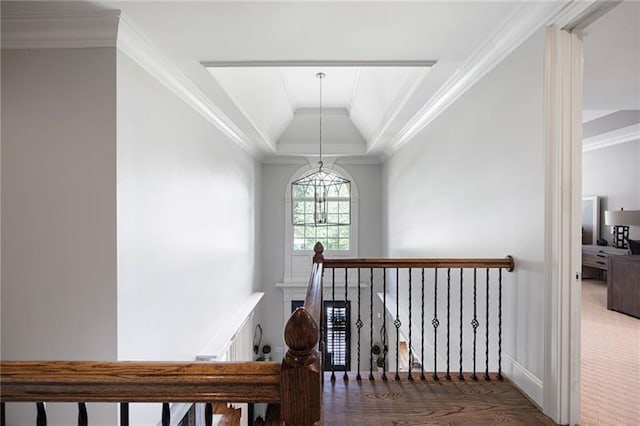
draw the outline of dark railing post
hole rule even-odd
[[[314,248],[315,254],[312,274],[307,292],[304,306],[295,310],[286,324],[284,331],[284,340],[288,348],[281,367],[281,419],[285,425],[298,425],[305,426],[319,424],[321,417],[321,402],[322,368],[317,347],[320,335],[319,323],[322,307],[322,298],[323,246],[318,242]]]

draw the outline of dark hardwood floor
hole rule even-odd
[[[388,374],[389,380],[385,382],[377,377],[375,381],[369,381],[366,374],[361,382],[357,382],[354,375],[350,375],[350,380],[345,384],[340,373],[335,383],[331,383],[326,374],[323,392],[323,425],[490,425],[506,423],[525,425],[554,425],[555,423],[541,412],[507,380],[501,381],[494,379],[488,382],[483,379],[477,381],[441,380],[435,381],[430,378],[421,382],[416,374],[416,380],[408,381],[404,372],[402,381],[393,381],[393,374]]]

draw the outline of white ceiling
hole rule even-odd
[[[317,107],[317,81],[314,76],[319,68],[326,71],[324,107],[333,108],[333,114],[325,120],[336,128],[326,128],[327,144],[338,155],[352,155],[378,162],[412,137],[464,90],[498,62],[530,34],[547,23],[565,7],[576,6],[571,0],[527,1],[510,0],[496,1],[282,1],[115,1],[104,0],[87,2],[23,2],[10,6],[3,0],[3,10],[17,9],[27,13],[54,11],[68,13],[90,9],[120,9],[124,23],[176,69],[182,81],[186,81],[238,130],[242,140],[251,144],[249,150],[267,161],[285,155],[309,155],[316,130],[312,109]],[[638,81],[638,42],[618,33],[623,29],[638,30],[637,3],[633,7],[623,4],[587,29],[585,44],[585,79],[597,81],[603,76],[616,75],[614,83],[586,87],[585,106],[595,110],[617,110],[634,105],[638,98],[629,87]],[[435,62],[434,67],[379,67],[380,63],[405,63],[410,61]],[[627,21],[606,29],[605,19],[614,14]],[[612,38],[606,42],[590,43],[589,38],[599,33]],[[636,50],[634,59],[619,54],[623,46]],[[309,67],[289,65],[314,63]],[[209,70],[202,64],[214,64]],[[327,66],[338,62],[342,67]]]
[[[397,108],[401,106],[404,99],[413,94],[412,90],[427,74],[429,67],[381,67],[317,66],[251,67],[207,67],[212,75],[255,128],[268,140],[275,141],[278,153],[307,155],[318,150],[320,87],[322,82],[322,109],[342,110],[351,123],[347,123],[341,118],[337,118],[335,113],[325,118],[323,126],[326,155],[360,155],[366,152],[367,145]],[[300,146],[297,151],[293,145],[310,143],[310,139],[314,141],[314,148]],[[322,81],[315,76],[319,72],[326,73]],[[354,126],[358,130],[354,132],[349,128]],[[337,144],[347,144],[349,149]],[[342,135],[334,130],[342,129]],[[285,138],[280,137],[286,132]]]

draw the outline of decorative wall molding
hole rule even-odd
[[[548,24],[550,20],[566,7],[565,3],[549,2],[525,2],[514,11],[506,20],[454,75],[445,82],[435,94],[392,139],[385,152],[387,158],[409,141],[428,125],[471,87],[539,29]]]
[[[640,140],[640,123],[620,129],[583,139],[583,146],[582,151],[587,152],[612,146],[637,140]]]
[[[237,126],[186,76],[172,63],[157,50],[151,42],[135,25],[126,15],[122,14],[120,20],[119,33],[117,47],[164,85],[215,126],[235,143],[254,157],[259,158],[261,154],[248,136]]]
[[[59,48],[82,48],[115,47],[117,42],[118,22],[120,18],[120,10],[105,10],[92,12],[62,14],[58,13],[45,14],[39,13],[3,14],[1,21],[2,49],[36,49]]]

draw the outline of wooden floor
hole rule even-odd
[[[505,423],[525,425],[555,425],[553,421],[544,415],[508,381],[499,381],[495,379],[488,382],[484,380],[472,381],[421,380],[407,381],[406,376],[400,381],[393,380],[393,374],[387,374],[389,380],[385,382],[377,378],[372,382],[365,377],[358,383],[352,375],[346,384],[341,375],[332,386],[328,374],[325,378],[323,397],[323,425],[491,425]]]

